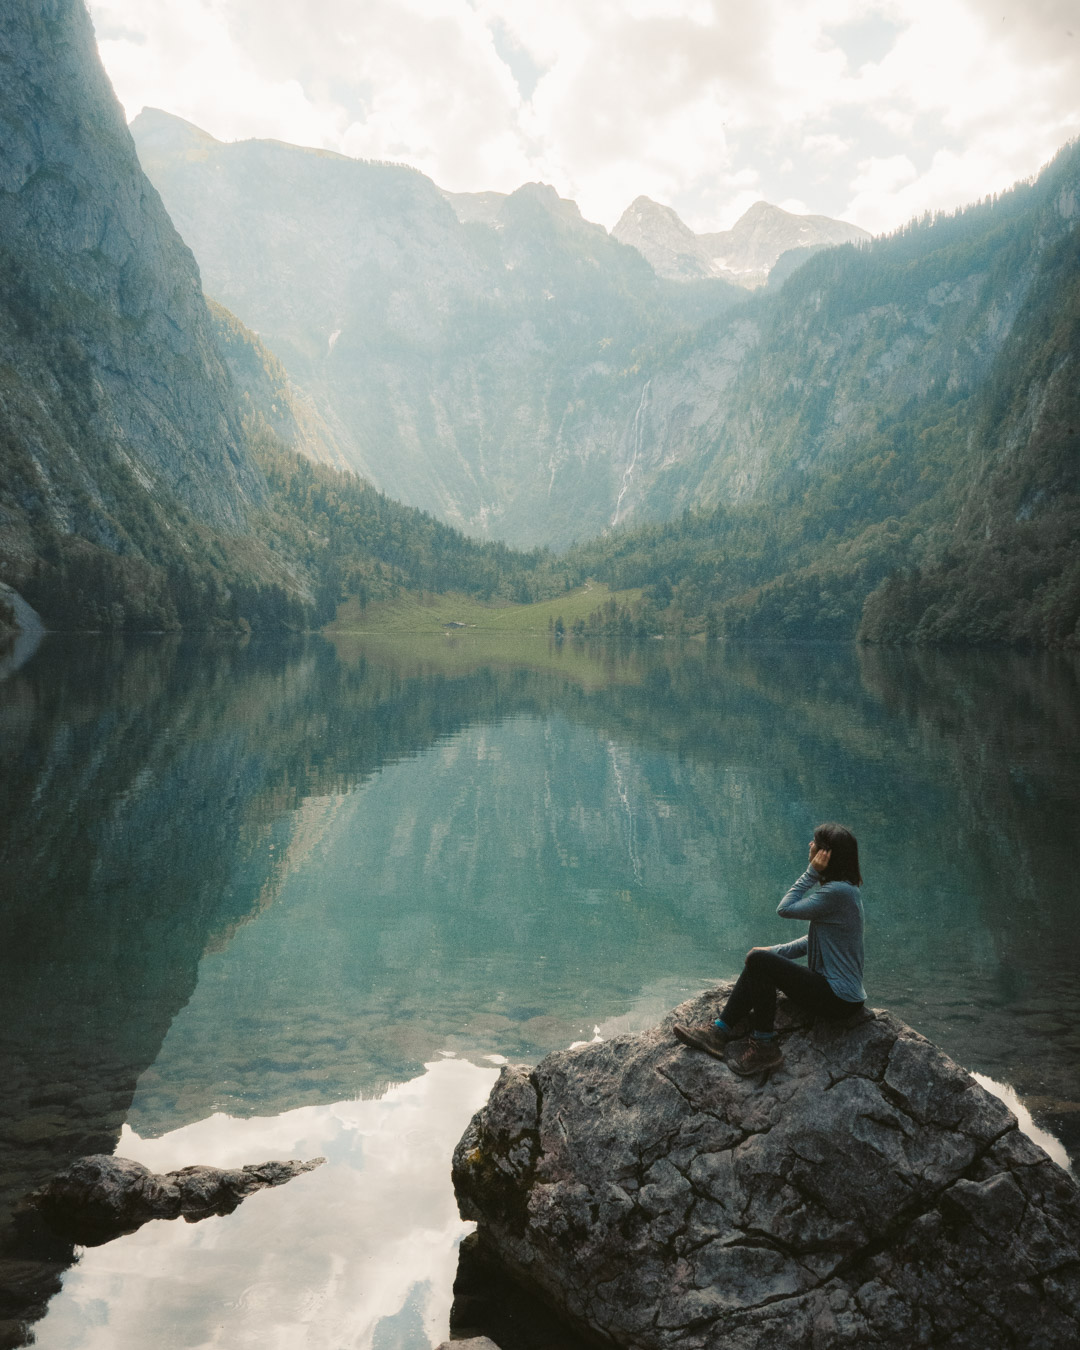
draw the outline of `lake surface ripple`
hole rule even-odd
[[[1080,665],[1067,656],[890,652],[824,645],[584,647],[538,640],[495,645],[470,635],[405,642],[310,638],[275,644],[236,640],[51,638],[0,686],[0,856],[4,886],[0,924],[0,1343],[66,1347],[290,1346],[419,1350],[446,1337],[461,1224],[449,1185],[449,1152],[504,1061],[534,1061],[551,1049],[646,1026],[681,998],[737,971],[747,947],[794,937],[774,906],[803,866],[813,825],[836,818],[857,832],[863,861],[870,1003],[889,1007],[967,1067],[1013,1087],[1037,1121],[1080,1157],[1080,953],[1075,856],[1080,803]],[[328,1165],[200,1225],[158,1222],[101,1248],[73,1250],[18,1207],[26,1192],[80,1154],[117,1151],[159,1169],[325,1154]]]

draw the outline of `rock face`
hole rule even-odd
[[[231,536],[245,531],[250,511],[265,500],[266,484],[246,455],[233,386],[217,349],[194,258],[175,231],[158,195],[142,173],[124,117],[96,55],[92,26],[82,0],[44,0],[34,5],[5,5],[0,13],[0,423],[0,576],[21,591],[46,556],[57,571],[61,554],[82,574],[105,559],[159,557],[165,548],[182,554],[199,525]]]
[[[925,1039],[885,1012],[851,1029],[800,1024],[790,1003],[780,1005],[784,1063],[765,1084],[737,1077],[723,1063],[674,1041],[672,1022],[704,1022],[718,1006],[715,993],[684,1004],[653,1031],[552,1054],[531,1071],[507,1067],[454,1153],[454,1180],[463,1217],[478,1219],[480,1240],[522,1283],[545,1294],[582,1332],[628,1346],[761,1350],[853,1346],[978,1348],[1065,1346],[1080,1336],[1080,1197],[1072,1179],[1022,1134],[1008,1109]]]
[[[793,250],[810,250],[869,239],[869,232],[854,224],[820,215],[797,215],[760,200],[753,204],[730,230],[697,236],[710,261],[713,274],[751,288],[761,284],[782,255]]]
[[[348,459],[341,449],[341,441],[348,438],[328,422],[309,395],[293,384],[281,362],[235,315],[213,300],[208,300],[208,307],[212,318],[218,345],[234,383],[245,419],[261,419],[282,443],[316,461],[348,469]]]
[[[614,237],[642,252],[659,276],[683,282],[715,276],[751,290],[765,283],[781,255],[791,253],[785,273],[795,270],[799,256],[832,245],[871,238],[868,232],[858,226],[822,215],[796,215],[761,200],[749,208],[730,230],[699,235],[690,230],[673,209],[641,196],[629,206],[612,231]]]
[[[175,495],[210,525],[239,529],[249,500],[262,498],[259,478],[239,456],[239,426],[229,382],[215,346],[194,260],[141,170],[122,113],[98,60],[89,19],[81,0],[49,0],[42,4],[7,8],[1,27],[3,133],[0,161],[0,215],[5,263],[0,301],[0,357],[11,370],[4,387],[5,407],[37,451],[36,491],[63,517],[60,487],[68,473],[92,497],[103,498],[107,488],[77,453],[86,434],[99,434],[157,490]],[[22,388],[36,407],[36,424],[22,425]]]
[[[650,263],[658,275],[677,281],[689,281],[714,275],[709,258],[698,236],[688,227],[671,207],[656,202],[645,196],[639,196],[626,210],[613,228],[612,235],[621,242],[638,250]]]
[[[563,545],[608,527],[633,448],[625,441],[641,399],[638,348],[671,338],[744,299],[740,291],[713,281],[700,297],[660,280],[639,253],[618,243],[548,186],[532,182],[509,194],[446,194],[416,170],[265,141],[223,143],[165,112],[145,108],[130,127],[144,167],[198,259],[206,291],[259,335],[333,430],[341,459],[395,499],[429,510],[471,534],[501,538],[518,545]]]
[[[51,1180],[34,1197],[36,1204],[58,1231],[82,1245],[96,1245],[135,1230],[150,1219],[172,1219],[183,1215],[188,1222],[232,1212],[244,1198],[260,1189],[277,1186],[324,1163],[325,1159],[274,1161],[230,1170],[197,1165],[158,1175],[137,1162],[107,1155],[91,1155],[77,1160]]]

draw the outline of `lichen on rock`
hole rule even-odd
[[[481,1241],[507,1270],[556,1306],[583,1333],[632,1347],[712,1347],[735,1350],[838,1346],[1059,1347],[1080,1337],[1080,1196],[1071,1177],[1019,1131],[1013,1114],[935,1046],[886,1012],[851,1028],[801,1022],[792,1004],[780,1004],[784,1064],[764,1085],[673,1039],[673,1022],[702,1022],[715,1013],[716,991],[676,1008],[657,1029],[551,1054],[534,1069],[507,1067],[454,1153],[454,1179],[462,1215],[478,1221]]]

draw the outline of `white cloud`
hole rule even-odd
[[[887,229],[926,209],[954,206],[1032,173],[1080,128],[1080,14],[1069,0],[757,0],[543,0],[309,0],[303,7],[276,0],[95,0],[92,9],[105,64],[130,117],[147,103],[178,113],[223,139],[267,136],[413,164],[450,190],[512,189],[529,179],[547,181],[609,227],[639,192],[673,204],[697,230],[729,226],[747,199],[803,200],[811,209]],[[900,180],[881,167],[902,159],[912,167]]]
[[[233,39],[222,7],[211,0],[186,0],[182,3],[149,3],[141,7],[118,0],[93,5],[92,16],[98,29],[100,56],[130,119],[144,106],[158,106],[192,121],[225,140],[261,136],[332,148],[338,138],[339,111],[308,99],[296,75],[270,73]]]
[[[228,1168],[275,1158],[326,1157],[326,1164],[286,1185],[250,1196],[233,1215],[194,1223],[154,1221],[129,1236],[83,1251],[36,1330],[39,1343],[106,1350],[122,1345],[152,1345],[164,1350],[186,1347],[304,1346],[311,1350],[371,1345],[381,1321],[411,1310],[434,1345],[446,1338],[458,1244],[470,1227],[459,1218],[447,1161],[461,1132],[492,1086],[497,1071],[447,1059],[427,1066],[423,1076],[391,1089],[382,1099],[298,1108],[275,1117],[231,1118],[220,1113],[157,1139],[142,1139],[125,1126],[117,1152],[162,1172],[194,1163]]]
[[[805,154],[818,156],[828,159],[835,159],[845,154],[851,149],[852,141],[832,133],[812,134],[804,136],[801,149]]]

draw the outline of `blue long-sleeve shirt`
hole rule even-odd
[[[866,995],[862,981],[864,958],[863,935],[863,910],[859,888],[847,882],[837,880],[828,882],[813,890],[821,879],[819,873],[811,866],[781,899],[777,912],[780,917],[809,920],[809,929],[806,935],[790,943],[774,945],[770,950],[791,960],[807,956],[809,969],[824,975],[834,993],[840,998],[853,1003],[864,1002]]]

